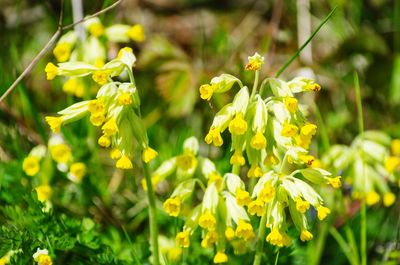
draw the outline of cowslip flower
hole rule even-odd
[[[62,116],[54,117],[45,117],[54,133],[59,133],[61,126],[77,120],[89,114],[90,116],[90,121],[94,126],[101,127],[102,134],[97,141],[100,146],[114,150],[112,157],[116,160],[116,167],[122,169],[129,169],[133,168],[132,158],[135,151],[132,141],[137,142],[142,151],[142,158],[145,163],[149,162],[157,156],[157,152],[149,146],[149,142],[143,122],[137,113],[140,103],[138,92],[133,80],[130,82],[113,82],[112,77],[120,75],[125,71],[131,72],[136,59],[131,48],[124,48],[120,50],[117,58],[107,63],[100,67],[83,62],[70,62],[59,64],[57,75],[69,76],[75,78],[83,76],[91,75],[94,80],[102,85],[97,94],[96,99],[78,102],[61,111],[57,112]],[[119,150],[117,155],[115,150]]]
[[[42,249],[38,248],[36,252],[33,254],[33,258],[35,262],[37,262],[38,265],[51,265],[54,263],[49,255],[49,254],[47,249]]]
[[[367,205],[371,206],[382,202],[384,206],[389,207],[395,202],[396,197],[390,190],[388,183],[396,181],[396,172],[400,164],[400,160],[396,155],[390,153],[391,150],[396,149],[396,142],[392,142],[389,136],[381,132],[375,131],[367,131],[361,136],[356,137],[351,146],[339,145],[332,146],[322,159],[323,164],[334,172],[340,172],[342,175],[328,180],[332,187],[337,188],[341,187],[341,179],[352,186],[352,195],[353,199],[357,199],[364,200]]]

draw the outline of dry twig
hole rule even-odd
[[[22,80],[25,77],[29,74],[39,61],[48,51],[52,47],[63,31],[71,28],[78,24],[83,22],[91,18],[96,17],[104,13],[105,13],[114,8],[122,2],[122,0],[118,0],[113,4],[99,11],[80,20],[70,24],[62,26],[63,16],[64,2],[65,1],[61,0],[61,8],[58,27],[57,31],[54,33],[50,39],[42,49],[35,57],[31,62],[6,91],[0,98],[0,103],[11,93]]]

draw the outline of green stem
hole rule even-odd
[[[238,165],[233,165],[232,168],[232,173],[236,175],[239,175],[240,173],[240,166]]]
[[[280,252],[279,249],[278,249],[275,261],[274,265],[277,265],[278,264],[279,256]]]
[[[305,47],[309,44],[314,37],[319,31],[322,27],[330,18],[334,13],[335,12],[337,7],[335,7],[320,24],[317,28],[306,41],[292,57],[286,62],[284,66],[280,68],[275,77],[278,78],[286,69],[300,54]]]
[[[258,237],[256,247],[256,252],[254,260],[253,265],[260,265],[261,263],[262,256],[263,252],[265,238],[265,234],[267,217],[267,209],[265,206],[264,212],[261,219],[259,229]]]
[[[366,206],[365,199],[361,199],[361,208],[360,215],[361,219],[360,230],[361,228],[360,235],[360,241],[361,263],[363,265],[367,265],[367,221]],[[358,75],[355,71],[354,75],[354,79],[356,98],[358,118],[358,124],[361,141],[363,141],[364,126],[363,113],[361,92]],[[363,186],[363,190],[365,194],[366,178],[364,177]],[[364,160],[362,165],[362,170],[361,174],[364,176]],[[361,152],[361,158],[363,161],[363,152]]]
[[[255,95],[257,90],[259,79],[259,70],[256,70],[255,73],[255,78],[251,94],[250,99],[249,101],[251,102]]]
[[[147,164],[143,162],[142,161],[143,165],[144,175],[146,180],[147,188],[147,193],[149,204],[149,209],[150,231],[151,243],[154,265],[158,265],[160,264],[158,242],[158,232],[157,221],[155,193],[154,194],[153,184],[152,184],[150,171]]]

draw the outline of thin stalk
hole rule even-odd
[[[366,204],[364,198],[361,202],[361,208],[360,215],[361,219],[360,230],[361,228],[360,235],[360,241],[361,263],[363,265],[367,265],[367,223]],[[357,108],[357,112],[359,132],[362,142],[363,141],[364,125],[363,114],[362,109],[363,111],[362,105],[361,92],[358,75],[355,71],[354,75],[354,79],[356,98]],[[366,178],[364,177],[363,186],[364,193],[365,191],[366,183]],[[363,161],[361,174],[364,176],[364,161]],[[363,159],[363,153],[361,152],[362,159]]]
[[[265,233],[267,217],[267,209],[265,206],[264,212],[260,221],[258,236],[256,247],[256,252],[254,260],[253,265],[260,265],[261,263],[262,256],[263,252],[265,237]]]
[[[275,261],[274,265],[277,265],[278,264],[279,256],[280,252],[279,249],[278,249]]]
[[[300,54],[303,50],[311,41],[314,37],[319,31],[322,27],[331,17],[334,13],[336,11],[337,7],[335,7],[327,16],[319,25],[317,28],[311,35],[307,40],[299,49],[278,71],[275,77],[278,78],[286,69]]]
[[[155,195],[151,178],[150,170],[147,164],[142,161],[144,174],[146,180],[147,188],[147,193],[149,204],[149,214],[150,228],[150,232],[152,251],[154,265],[159,265],[160,263],[159,255],[158,238],[157,216],[156,211]]]
[[[232,168],[232,173],[236,175],[239,175],[240,173],[240,166],[238,165],[233,165]]]
[[[255,95],[258,87],[259,77],[259,70],[256,70],[255,73],[255,78],[251,94],[250,99],[249,101],[251,102]]]

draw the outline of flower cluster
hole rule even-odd
[[[22,168],[26,175],[31,176],[37,176],[39,184],[35,189],[37,193],[39,201],[48,203],[52,193],[52,189],[50,185],[50,178],[53,172],[51,160],[56,161],[58,171],[67,173],[67,177],[72,181],[78,184],[86,174],[87,169],[85,164],[81,162],[75,162],[70,146],[65,142],[61,135],[53,135],[50,139],[47,147],[43,145],[39,145],[33,148],[28,155],[23,161]]]
[[[201,246],[204,248],[210,248],[216,246],[217,252],[214,258],[214,263],[223,263],[228,261],[228,257],[225,253],[226,246],[226,242],[230,241],[233,246],[246,250],[243,248],[250,240],[254,239],[255,235],[248,215],[243,206],[239,205],[233,193],[239,189],[244,189],[244,183],[237,175],[229,173],[222,176],[217,170],[215,165],[211,160],[197,155],[198,143],[196,138],[192,137],[185,140],[183,154],[167,160],[155,171],[154,176],[157,180],[164,179],[176,172],[178,184],[168,199],[164,202],[163,207],[168,215],[175,217],[183,216],[187,216],[183,230],[176,235],[176,242],[178,246],[185,248],[190,247],[190,237],[199,227],[202,232],[202,239]],[[190,204],[197,183],[202,189],[204,194],[201,202],[194,206]],[[200,173],[199,176],[193,175],[197,168]]]
[[[351,186],[351,194],[354,199],[360,199],[365,201],[367,205],[373,205],[378,203],[382,200],[384,206],[389,207],[395,202],[396,198],[395,194],[390,191],[388,181],[395,182],[396,178],[395,173],[399,170],[400,164],[400,159],[398,156],[400,153],[400,140],[395,140],[391,141],[390,137],[383,133],[378,131],[367,131],[357,137],[350,146],[342,145],[335,145],[323,156],[322,161],[325,166],[333,171],[340,172],[344,177],[344,181]],[[392,150],[392,155],[390,155],[390,145]]]
[[[231,75],[223,74],[212,79],[210,84],[200,86],[200,97],[209,101],[214,93],[220,93],[230,90],[236,83],[240,88],[232,102],[226,105],[216,114],[209,131],[205,138],[205,143],[217,146],[224,145],[221,133],[228,129],[231,136],[231,149],[233,153],[230,160],[233,167],[232,173],[240,173],[240,166],[245,166],[247,160],[249,167],[246,177],[255,178],[257,182],[251,191],[240,187],[231,191],[238,205],[246,207],[249,215],[264,216],[265,225],[271,230],[266,239],[269,243],[280,247],[289,245],[292,241],[286,232],[290,223],[287,219],[289,213],[292,221],[299,232],[301,241],[309,241],[313,236],[309,230],[306,216],[306,212],[312,208],[316,209],[318,218],[322,221],[331,212],[323,203],[321,196],[310,186],[308,182],[318,185],[329,184],[336,188],[341,186],[340,176],[334,177],[327,171],[313,165],[315,159],[308,151],[312,138],[316,134],[317,126],[307,121],[305,106],[300,105],[295,97],[296,93],[320,90],[320,86],[312,80],[304,77],[298,77],[288,82],[275,78],[265,78],[259,91],[258,86],[259,71],[265,59],[256,53],[250,58],[245,70],[255,71],[255,79],[253,88],[251,92],[239,79]],[[270,89],[272,95],[268,97],[264,96],[266,87]]]
[[[140,116],[140,101],[138,91],[135,84],[132,71],[136,58],[131,48],[125,47],[120,50],[117,57],[101,67],[82,62],[73,62],[59,63],[58,66],[49,63],[45,70],[49,79],[59,76],[81,77],[91,75],[96,82],[102,85],[97,94],[96,99],[83,101],[74,104],[61,111],[57,112],[62,116],[52,117],[46,117],[46,120],[54,133],[58,133],[62,125],[75,121],[89,114],[91,125],[101,128],[102,134],[98,140],[98,144],[105,148],[111,148],[110,157],[116,161],[116,167],[122,169],[129,169],[133,168],[132,161],[135,149],[134,141],[136,141],[142,153],[142,160],[147,163],[157,156],[157,152],[149,147],[149,143],[146,130]],[[130,82],[119,82],[111,79],[127,73],[130,78]]]
[[[85,30],[84,35],[88,34],[90,36],[81,39],[78,32],[74,30],[65,33],[58,41],[53,51],[54,56],[59,63],[68,62],[66,61],[73,62],[82,61],[100,67],[104,65],[107,55],[107,43],[112,42],[127,42],[131,40],[138,42],[142,42],[145,38],[143,27],[138,24],[132,26],[120,24],[118,24],[108,27],[104,27],[99,18],[95,17],[85,21],[83,25]],[[94,86],[93,82],[86,82],[80,78],[71,77],[66,80],[63,86],[63,91],[77,97],[81,97],[92,94],[89,88],[95,87]]]

